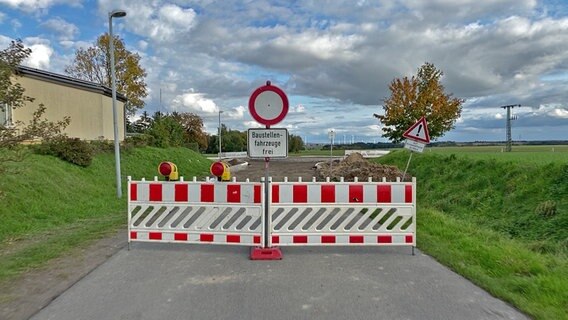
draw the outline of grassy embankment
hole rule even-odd
[[[151,180],[157,173],[157,167],[160,161],[167,160],[177,164],[180,174],[188,179],[195,175],[201,177],[208,174],[210,162],[195,152],[182,148],[168,149],[140,148],[121,153],[123,192],[122,200],[116,198],[114,154],[104,154],[96,156],[91,165],[86,168],[73,165],[50,156],[30,155],[22,162],[14,164],[18,169],[18,174],[4,174],[0,182],[0,188],[4,193],[0,208],[0,283],[14,278],[28,270],[41,267],[49,260],[110,234],[126,226],[127,176],[137,179],[144,177]]]
[[[419,248],[496,296],[505,300],[537,319],[568,319],[568,153],[528,154],[533,150],[508,153],[475,153],[465,149],[456,149],[451,152],[442,148],[433,148],[422,154],[415,154],[410,165],[409,173],[417,177],[418,193],[417,239]],[[398,151],[380,159],[381,163],[394,164],[404,169],[409,155],[407,151]]]

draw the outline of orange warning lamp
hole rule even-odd
[[[165,177],[166,181],[175,181],[179,180],[179,175],[177,167],[174,163],[166,161],[164,161],[160,163],[158,167],[158,171],[161,175]]]
[[[214,162],[210,167],[210,170],[211,174],[217,177],[219,182],[220,181],[230,181],[231,176],[230,173],[229,167],[227,163],[220,161],[216,161],[218,162]]]

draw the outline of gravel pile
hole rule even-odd
[[[394,166],[384,165],[371,162],[363,157],[358,153],[353,153],[341,161],[336,159],[331,166],[331,173],[330,170],[330,162],[323,162],[318,164],[316,171],[320,179],[324,179],[329,176],[334,181],[339,181],[340,177],[343,177],[345,181],[354,181],[354,177],[358,177],[359,181],[367,181],[368,177],[372,177],[373,181],[381,181],[384,176],[387,181],[396,181],[397,177],[402,178],[403,172]],[[407,173],[405,181],[410,181],[411,177]]]

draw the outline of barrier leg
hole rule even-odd
[[[264,240],[263,247],[252,247],[250,254],[250,260],[281,260],[283,257],[280,248],[276,247],[272,247],[271,242],[271,221],[270,212],[271,192],[269,177],[269,158],[265,158],[264,201],[264,212],[263,235]]]

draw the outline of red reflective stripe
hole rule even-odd
[[[271,193],[272,199],[272,203],[279,203],[279,185],[275,184],[276,185],[272,185],[272,195]]]
[[[187,241],[188,239],[188,234],[186,233],[174,233],[174,240],[177,241]]]
[[[350,203],[355,202],[355,203],[360,202],[364,202],[363,193],[363,185],[349,185],[349,201]]]
[[[227,235],[226,237],[226,241],[229,243],[240,243],[240,235]]]
[[[301,236],[293,236],[293,243],[308,243],[308,237],[303,235]]]
[[[253,243],[256,244],[260,244],[261,242],[261,237],[259,236],[255,236],[257,235],[253,236]]]
[[[152,240],[162,240],[162,233],[160,232],[149,232],[149,239]]]
[[[162,184],[150,184],[149,187],[149,201],[162,201]]]
[[[321,237],[321,242],[324,243],[336,243],[336,237],[332,235],[324,235],[322,236]]]
[[[132,201],[136,201],[137,199],[137,184],[133,183],[130,186],[130,200]]]
[[[349,236],[349,243],[364,243],[364,236]]]
[[[130,239],[137,239],[137,232],[133,231],[131,231],[130,234]]]
[[[293,185],[293,203],[307,203],[307,185]]]
[[[272,236],[272,244],[279,244],[279,236]]]
[[[227,185],[227,202],[230,203],[240,203],[241,201],[241,185],[237,184],[231,184]]]
[[[334,203],[335,201],[335,186],[333,185],[321,185],[321,202],[324,203]]]
[[[201,202],[214,202],[214,185],[212,184],[202,184],[201,187]]]
[[[392,243],[392,236],[388,235],[386,235],[380,236],[380,234],[377,238],[378,243]]]
[[[412,195],[413,190],[412,189],[412,185],[406,185],[405,188],[405,203],[411,203],[413,202]]]
[[[175,187],[175,195],[174,200],[177,202],[187,202],[188,200],[188,185],[186,184],[176,184]]]
[[[390,203],[392,198],[391,191],[391,185],[378,185],[377,188],[377,202],[380,203]]]
[[[200,234],[200,241],[205,242],[213,242],[214,240],[214,235],[212,234]]]
[[[259,185],[255,185],[254,188],[254,203],[260,203],[261,201],[261,186]]]
[[[405,237],[405,242],[408,243],[413,243],[413,237],[412,235],[408,235],[406,236]]]

